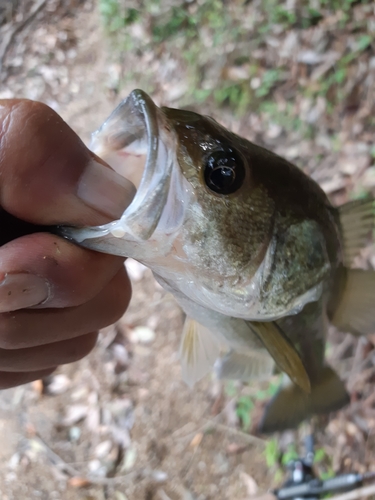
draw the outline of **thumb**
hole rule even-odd
[[[87,149],[81,140],[56,112],[42,103],[26,100],[0,100],[0,205],[10,214],[34,224],[47,224],[98,225],[120,218],[123,212],[134,196],[135,190],[133,185],[114,171]]]

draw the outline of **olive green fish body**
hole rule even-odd
[[[80,244],[96,250],[135,258],[150,268],[161,285],[173,294],[187,315],[182,338],[180,353],[184,379],[191,385],[214,366],[219,377],[247,380],[272,376],[275,364],[288,376],[266,411],[261,428],[265,432],[294,427],[311,415],[338,409],[349,401],[343,384],[333,370],[326,365],[324,354],[328,322],[356,335],[375,332],[375,316],[372,305],[375,297],[375,274],[369,271],[351,270],[352,262],[374,226],[374,202],[370,199],[334,208],[317,183],[288,161],[228,131],[211,118],[188,111],[157,107],[144,92],[138,90],[131,93],[93,136],[92,150],[114,165],[119,163],[126,177],[137,167],[139,158],[144,158],[144,170],[134,198],[120,220],[101,227],[64,230],[64,234]]]

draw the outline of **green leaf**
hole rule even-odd
[[[225,392],[228,397],[233,397],[236,395],[237,391],[236,389],[233,381],[228,381],[225,385]]]
[[[314,460],[314,462],[318,463],[324,460],[326,456],[326,452],[325,451],[323,448],[319,448],[319,449],[315,451]]]
[[[264,451],[266,462],[268,467],[272,467],[276,465],[277,463],[279,454],[278,449],[278,443],[276,439],[270,439],[266,444],[265,451]]]
[[[371,44],[373,40],[371,36],[367,34],[360,36],[357,40],[357,45],[356,49],[359,51],[362,51],[366,49]]]
[[[291,444],[290,446],[289,444],[287,451],[283,454],[282,459],[282,464],[285,465],[289,464],[289,463],[298,458],[298,454],[293,444]]]

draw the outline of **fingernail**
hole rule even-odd
[[[38,305],[46,300],[49,295],[49,287],[47,282],[42,278],[35,275],[24,273],[20,273],[16,274],[6,274],[4,279],[0,284],[0,313],[13,311]]]
[[[86,204],[95,209],[96,209],[114,219],[119,219],[134,197],[136,190],[135,186],[128,180],[109,168],[94,160],[91,160],[85,169],[79,181],[77,195]]]

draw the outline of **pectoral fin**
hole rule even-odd
[[[345,269],[346,275],[345,286],[339,303],[331,319],[331,321],[339,330],[357,335],[366,335],[375,332],[375,271],[368,271],[357,269]]]
[[[232,351],[221,358],[219,358],[215,364],[215,371],[219,379],[239,380],[243,381],[268,379],[273,373],[275,364],[273,358],[268,353],[254,352],[239,353],[234,351]]]
[[[310,380],[300,357],[298,353],[279,326],[274,322],[250,322],[250,326],[260,339],[280,369],[288,375],[293,382],[307,393],[310,393]]]
[[[372,198],[366,198],[362,200],[358,200],[347,203],[339,208],[339,212],[344,242],[344,262],[345,266],[350,267],[354,258],[365,245],[368,238],[375,226],[375,200]]]
[[[271,400],[266,409],[261,423],[258,430],[263,433],[270,433],[295,428],[305,419],[315,414],[324,414],[338,410],[349,403],[349,398],[344,385],[337,375],[329,366],[322,368],[322,372],[318,380],[312,384],[310,395],[303,391],[289,380],[284,383],[277,393]]]
[[[180,348],[180,355],[182,374],[183,380],[191,387],[211,370],[220,353],[220,347],[219,343],[212,333],[206,328],[201,325],[191,318],[187,317],[185,321]]]

